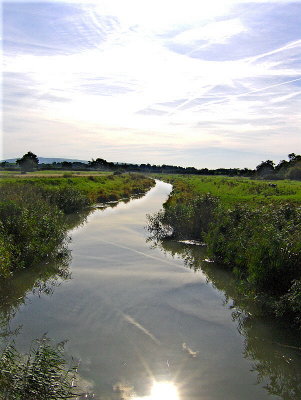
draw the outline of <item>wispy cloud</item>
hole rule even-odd
[[[23,139],[13,146],[11,138],[27,138],[27,143],[34,141],[35,151],[42,157],[50,147],[53,154],[83,158],[102,156],[109,159],[114,155],[116,160],[161,162],[160,145],[167,162],[178,163],[173,154],[178,154],[183,165],[183,159],[176,150],[180,148],[187,149],[185,165],[206,166],[192,157],[189,148],[225,149],[261,155],[264,150],[277,155],[279,145],[284,150],[297,152],[301,144],[299,119],[301,70],[299,58],[301,42],[299,29],[301,4],[282,1],[212,1],[206,5],[196,1],[180,2],[149,2],[132,0],[126,3],[119,1],[102,1],[92,4],[53,2],[3,3],[4,61],[4,99],[5,157],[18,155],[27,150]],[[134,151],[131,159],[128,146],[148,146],[143,153]]]

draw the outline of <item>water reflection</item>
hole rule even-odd
[[[56,287],[57,287],[64,281],[71,278],[69,267],[71,257],[69,252],[66,250],[57,259],[42,265],[38,265],[29,269],[20,271],[10,278],[0,280],[0,337],[5,338],[18,334],[20,330],[20,327],[11,329],[10,322],[16,314],[20,307],[25,304],[30,295],[37,296],[47,295],[48,296],[52,295]]]
[[[136,395],[132,386],[122,384],[117,385],[114,387],[114,391],[120,393],[120,399],[123,400],[180,400],[178,390],[176,386],[173,382],[165,381],[153,381],[152,386],[151,384],[150,394],[142,397]]]
[[[133,400],[164,400],[168,399],[169,400],[179,400],[178,392],[176,387],[173,383],[167,382],[154,382],[151,389],[151,393],[150,396],[133,398]]]
[[[301,343],[300,332],[289,331],[281,324],[262,316],[260,306],[249,299],[237,290],[237,283],[233,275],[224,269],[213,263],[208,263],[205,247],[186,244],[173,241],[162,241],[155,244],[163,251],[175,257],[180,257],[184,260],[184,264],[195,271],[201,270],[206,277],[208,283],[224,294],[224,306],[232,310],[232,317],[237,326],[239,332],[244,338],[244,349],[243,356],[253,363],[252,370],[256,372],[258,383],[264,383],[264,387],[270,395],[275,395],[284,400],[296,400],[301,398]]]
[[[62,250],[61,253],[54,258],[49,257],[49,259],[37,265],[25,270],[17,271],[12,277],[4,279],[0,279],[0,338],[6,338],[17,335],[20,331],[20,327],[11,329],[10,323],[22,305],[26,304],[27,300],[30,296],[40,296],[44,295],[51,296],[56,288],[64,281],[71,279],[71,273],[69,267],[71,260],[71,252],[67,249],[68,239],[66,245]],[[88,208],[79,212],[71,214],[65,216],[65,222],[69,230],[78,228],[85,224],[89,215],[99,208],[103,209],[116,207],[119,202],[113,202],[106,204],[100,204],[94,207]],[[123,199],[124,203],[131,199]]]

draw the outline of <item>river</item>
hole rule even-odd
[[[66,354],[80,361],[81,384],[93,399],[114,400],[255,400],[271,399],[295,400],[300,399],[301,356],[299,336],[272,322],[253,317],[250,304],[247,308],[236,296],[234,282],[228,273],[207,260],[205,247],[172,242],[155,246],[147,240],[146,215],[158,211],[170,193],[171,186],[162,182],[158,182],[144,197],[119,204],[115,208],[97,209],[88,215],[86,221],[70,231],[72,258],[69,268],[72,274],[44,279],[34,271],[24,271],[14,282],[2,288],[2,328],[12,334],[16,328],[15,341],[21,349],[28,349],[32,339],[40,337],[45,333],[56,342],[67,338]]]

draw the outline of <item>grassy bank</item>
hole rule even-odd
[[[255,182],[247,179],[203,177],[194,177],[186,178],[173,176],[169,178],[175,187],[164,207],[164,211],[150,218],[150,229],[155,237],[163,237],[167,233],[178,239],[198,239],[206,242],[211,258],[233,271],[242,290],[255,298],[263,300],[263,308],[278,317],[283,317],[301,327],[301,182],[276,182],[276,186],[272,186],[267,182]]]
[[[259,180],[254,180],[247,178],[237,178],[221,176],[222,177],[210,176],[197,176],[193,175],[187,176],[175,175],[157,176],[164,180],[168,181],[174,185],[173,195],[170,202],[183,198],[191,198],[197,195],[201,195],[209,193],[214,196],[218,197],[224,205],[229,206],[236,204],[241,204],[254,205],[260,203],[269,203],[273,201],[280,203],[286,201],[292,203],[301,204],[301,182],[288,180],[273,180],[272,182]]]
[[[41,190],[45,190],[45,197],[49,197],[53,198],[52,202],[60,206],[64,201],[63,196],[65,196],[70,208],[63,211],[73,212],[83,208],[86,205],[90,203],[111,201],[118,200],[122,198],[127,198],[135,194],[143,193],[153,185],[153,180],[137,173],[116,174],[80,175],[75,175],[71,173],[65,173],[61,176],[25,175],[22,177],[10,176],[0,179],[0,188],[7,184],[25,184],[29,187],[37,187]],[[82,198],[78,205],[72,206],[72,196],[74,201],[77,198]],[[86,204],[79,204],[85,199]]]
[[[28,267],[39,262],[44,259],[54,257],[59,257],[66,251],[67,235],[67,228],[64,218],[64,214],[73,213],[81,210],[96,202],[106,202],[128,197],[132,195],[144,192],[153,185],[154,181],[139,174],[122,174],[118,175],[83,176],[75,177],[67,175],[60,177],[8,177],[0,180],[0,277],[8,277],[16,270]]]

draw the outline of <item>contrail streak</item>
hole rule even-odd
[[[161,344],[159,340],[149,331],[133,318],[130,316],[126,314],[123,314],[124,319],[132,325],[136,327],[153,340],[156,344],[160,345]]]
[[[244,60],[248,62],[249,63],[251,63],[258,60],[258,59],[284,51],[300,46],[301,42],[301,40],[297,40],[277,49],[251,57],[250,57]],[[269,86],[268,87],[256,90],[246,93],[238,95],[228,96],[221,100],[216,100],[218,101],[204,103],[204,104],[199,107],[201,107],[204,105],[210,104],[214,104],[222,102],[227,100],[230,98],[235,98],[249,94],[259,92],[265,90],[269,88],[286,84],[292,82],[301,80],[301,78],[298,78],[293,80],[287,81],[282,83]],[[181,104],[177,106],[174,110],[170,112],[167,116],[171,116],[174,115],[177,110],[188,104],[199,97],[200,96],[195,96],[185,101]],[[196,51],[196,49],[191,51],[192,52]]]
[[[301,80],[301,78],[297,78],[295,79],[267,86],[263,88],[257,89],[247,92],[242,93],[237,95],[233,95],[225,96],[221,99],[220,100],[210,101],[202,104],[196,107],[190,109],[190,111],[198,110],[199,109],[207,105],[212,104],[217,104],[222,103],[229,100],[260,92],[264,91],[271,88],[283,85]],[[199,97],[195,97],[193,98],[188,100],[178,106],[175,110],[171,112],[168,116],[171,116],[175,114],[175,112],[183,106],[198,98]]]
[[[247,61],[252,62],[270,55],[276,54],[280,52],[292,49],[301,45],[301,40],[297,40],[297,41],[292,42],[284,46],[268,52],[264,53],[251,57],[247,58]]]

